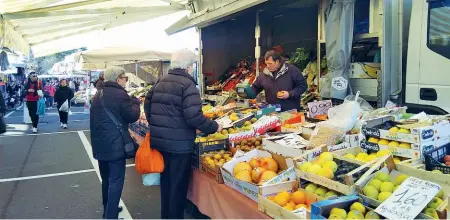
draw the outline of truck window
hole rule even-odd
[[[436,0],[432,1],[429,1],[428,34],[428,40],[427,45],[430,49],[439,54],[449,59],[450,59],[450,0]]]

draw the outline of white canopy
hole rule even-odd
[[[110,29],[114,27],[146,20],[181,11],[186,10],[186,6],[187,0],[0,0],[0,41],[4,47],[8,47],[23,54],[28,55],[31,47],[75,35],[97,31]],[[45,54],[42,51],[37,54]]]
[[[135,61],[141,61],[158,60],[165,61],[170,60],[171,55],[170,53],[148,50],[139,48],[121,47],[111,47],[105,48],[95,50],[91,50],[80,52],[75,54],[74,59],[77,62],[91,63],[108,62]]]

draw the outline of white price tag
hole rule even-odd
[[[309,113],[309,117],[314,118],[316,117],[314,116],[326,114],[328,113],[328,109],[332,107],[332,103],[331,100],[325,100],[323,101],[316,101],[308,103]]]
[[[412,177],[407,178],[391,196],[375,209],[375,212],[389,219],[413,219],[421,212],[440,190],[441,186],[437,184],[427,181]]]

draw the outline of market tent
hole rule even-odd
[[[169,53],[150,50],[140,48],[120,47],[109,47],[95,50],[91,50],[80,52],[75,54],[74,59],[76,62],[91,63],[115,62],[128,61],[143,61],[154,60],[165,61],[170,60],[171,53]]]
[[[10,48],[28,55],[31,47],[71,36],[100,30],[104,30],[123,25],[151,19],[161,16],[181,11],[186,10],[186,6],[187,0],[19,0],[2,0],[0,3],[0,36],[1,46]],[[46,54],[42,51],[33,51],[34,54]]]

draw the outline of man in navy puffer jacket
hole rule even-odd
[[[171,61],[171,70],[156,83],[146,96],[144,109],[150,128],[150,145],[162,153],[164,160],[165,168],[161,175],[161,219],[183,219],[190,176],[192,156],[197,129],[207,134],[218,132],[223,128],[217,123],[204,117],[201,109],[202,105],[199,92],[196,86],[195,81],[191,75],[193,70],[193,64],[196,59],[195,54],[187,50],[181,50],[173,53]]]

